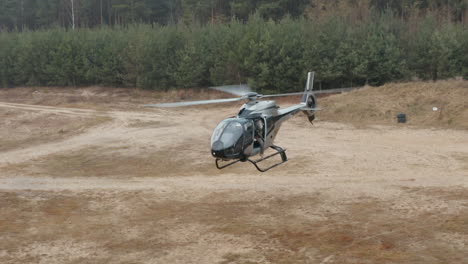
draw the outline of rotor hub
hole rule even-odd
[[[244,95],[244,97],[250,101],[256,101],[256,100],[261,98],[264,96],[261,94],[259,94],[255,92],[250,92]]]

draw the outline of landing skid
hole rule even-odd
[[[236,160],[227,164],[221,166],[219,165],[219,161],[223,160],[218,158],[217,158],[215,162],[217,168],[221,170],[222,169],[232,165],[240,161],[242,160]]]
[[[254,165],[257,169],[257,170],[261,172],[265,172],[286,162],[287,161],[287,157],[284,149],[281,148],[277,146],[271,146],[270,148],[274,149],[276,152],[272,154],[262,158],[255,160],[247,159],[243,161],[248,161]],[[262,162],[275,156],[280,154],[282,161],[272,165],[272,166],[263,169],[258,166],[258,164]],[[222,169],[232,165],[240,161],[242,160],[236,160],[227,164],[223,165],[220,166],[219,161],[221,161],[221,159],[216,159],[215,164],[216,162],[216,166],[218,169]]]

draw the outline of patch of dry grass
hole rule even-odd
[[[215,167],[215,159],[211,157],[208,149],[198,139],[192,139],[182,143],[174,144],[174,146],[158,150],[151,147],[133,146],[112,147],[92,146],[65,153],[52,154],[41,158],[4,166],[2,170],[6,173],[17,175],[23,175],[57,177],[116,177],[120,178],[135,177],[159,177],[182,176],[193,176],[195,172],[201,175],[217,175],[224,172],[241,174],[246,173],[255,173],[260,174],[250,162],[239,162],[221,171]],[[298,156],[288,162],[289,166],[301,168],[304,162],[312,163],[308,157]],[[262,168],[266,168],[282,160],[279,155],[258,164]],[[132,127],[162,125],[158,123],[136,121]],[[269,149],[264,155],[274,153]]]
[[[456,153],[458,154],[454,154],[453,157],[457,160],[461,162],[462,166],[463,169],[468,170],[468,155],[463,153]]]
[[[2,120],[2,125],[0,128],[0,151],[6,151],[56,141],[65,139],[83,132],[90,128],[105,123],[111,119],[103,116],[89,117],[71,116],[39,112],[18,110],[0,109],[0,117]]]
[[[152,177],[185,176],[193,175],[193,171],[201,172],[214,175],[217,171],[211,159],[205,155],[202,161],[189,158],[192,156],[184,156],[185,150],[192,155],[196,152],[203,152],[195,147],[194,145],[181,145],[175,145],[172,151],[165,150],[139,149],[132,151],[131,146],[115,148],[89,147],[65,153],[54,154],[35,160],[28,161],[23,163],[8,165],[2,168],[5,172],[15,174],[56,177]]]
[[[133,128],[159,128],[164,127],[173,126],[174,124],[167,123],[162,121],[151,121],[137,120],[134,120],[129,124],[126,126]]]
[[[468,203],[468,189],[463,187],[453,187],[449,189],[440,187],[406,187],[401,189],[406,190],[404,191],[408,192],[416,194],[429,196],[438,198],[444,200],[452,200],[467,201]]]
[[[326,120],[351,123],[357,125],[382,124],[389,124],[396,123],[396,115],[399,113],[406,113],[408,121],[407,123],[411,125],[444,127],[468,129],[468,85],[468,81],[458,80],[446,80],[448,81],[425,82],[391,83],[378,87],[366,87],[362,89],[343,94],[326,97],[319,101],[320,107],[326,109],[319,113],[320,120]],[[432,111],[432,107],[438,107],[440,111]]]
[[[320,107],[325,109],[317,114],[320,120],[326,120],[351,123],[355,125],[386,124],[395,124],[397,113],[406,113],[409,125],[443,127],[468,129],[468,81],[458,80],[446,80],[448,81],[426,82],[392,83],[377,87],[369,87],[343,94],[320,97],[318,101]],[[30,104],[34,104],[93,109],[117,109],[121,110],[142,109],[142,105],[150,103],[214,99],[232,97],[232,95],[208,89],[184,89],[164,91],[153,91],[136,89],[101,87],[69,88],[65,87],[17,87],[19,88],[0,89],[0,101]],[[299,99],[298,95],[292,97],[278,98],[278,103],[283,106],[297,103]],[[206,109],[214,106],[213,105],[197,106]],[[227,104],[233,107],[238,107],[238,103]],[[438,107],[439,111],[432,111],[433,106]]]
[[[243,253],[236,251],[236,245],[232,244],[233,252],[225,254],[223,263],[255,263],[262,259],[275,263],[319,263],[328,256],[335,263],[462,263],[467,257],[467,251],[451,247],[447,242],[435,240],[435,232],[459,233],[466,227],[466,214],[421,213],[410,219],[400,219],[398,210],[390,210],[387,202],[364,197],[358,200],[344,203],[340,210],[332,212],[322,209],[327,197],[317,193],[269,198],[265,196],[251,197],[237,193],[221,192],[208,194],[203,198],[185,202],[170,200],[161,200],[150,192],[133,191],[129,192],[92,193],[16,192],[0,192],[0,204],[2,208],[0,226],[3,237],[0,246],[9,253],[0,257],[3,262],[9,257],[18,261],[37,261],[45,257],[34,255],[19,257],[21,252],[32,244],[48,245],[55,241],[73,241],[77,244],[91,244],[100,245],[87,248],[87,254],[79,260],[85,262],[92,259],[103,261],[115,261],[129,254],[140,254],[138,259],[154,259],[187,247],[199,245],[201,237],[211,234],[223,237],[237,237],[248,242],[253,246]],[[190,226],[197,228],[185,233],[181,231]],[[320,214],[322,218],[310,218],[315,214]],[[179,231],[179,236],[173,234]]]

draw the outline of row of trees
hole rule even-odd
[[[156,89],[178,88],[241,83],[247,82],[256,89],[275,91],[297,91],[303,87],[307,70],[317,71],[316,82],[322,89],[360,85],[367,83],[377,85],[389,81],[415,78],[434,79],[462,76],[468,79],[468,31],[463,24],[450,22],[441,23],[436,17],[429,16],[407,22],[390,12],[384,13],[375,12],[370,14],[368,19],[357,22],[345,17],[330,16],[314,20],[285,18],[277,22],[264,20],[260,14],[253,15],[247,22],[235,20],[226,23],[211,25],[195,25],[187,26],[182,24],[163,26],[137,24],[119,28],[102,27],[94,29],[69,30],[58,28],[36,31],[0,32],[0,86],[39,85],[96,85],[123,86]]]
[[[449,21],[465,23],[468,7],[467,0],[324,0],[0,0],[0,29],[14,30],[33,29],[55,26],[71,27],[75,25],[79,27],[94,27],[100,25],[125,25],[137,23],[162,24],[160,25],[183,23],[187,25],[198,23],[226,23],[233,18],[246,22],[249,16],[256,12],[263,18],[278,21],[288,15],[295,18],[303,17],[314,19],[339,12],[340,16],[351,16],[357,20],[365,19],[370,15],[368,10],[373,9],[379,12],[383,12],[390,9],[399,16],[407,19],[412,16],[419,16],[430,13]]]

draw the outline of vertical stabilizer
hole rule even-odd
[[[301,102],[306,103],[307,103],[308,97],[309,97],[308,95],[312,93],[313,88],[314,76],[315,72],[308,72],[307,82],[306,85],[303,97],[302,98]]]

